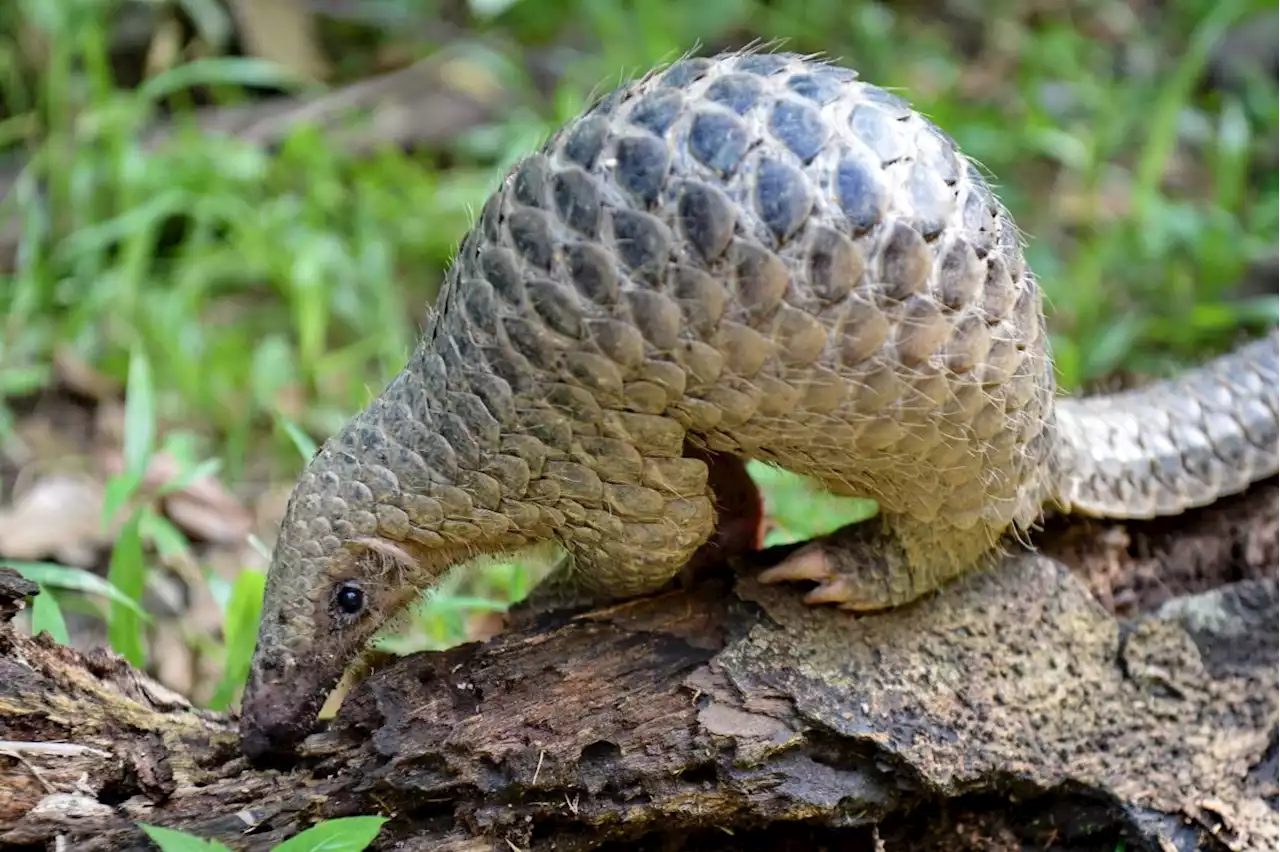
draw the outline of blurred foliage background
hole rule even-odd
[[[234,698],[251,652],[266,556],[293,477],[312,448],[373,397],[404,363],[454,248],[505,169],[599,94],[661,62],[761,42],[844,61],[870,81],[902,91],[988,170],[1028,240],[1028,257],[1046,287],[1060,381],[1067,393],[1171,372],[1277,322],[1277,8],[1261,0],[646,0],[9,0],[0,12],[0,557],[41,582],[30,625],[81,645],[103,640],[200,702],[224,707]],[[475,613],[491,612],[528,590],[526,566],[501,563],[449,587],[428,606],[408,647],[440,646],[477,633]],[[793,486],[760,471],[782,524],[812,515]]]

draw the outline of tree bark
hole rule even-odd
[[[801,604],[795,589],[761,587],[746,573],[600,611],[544,616],[487,642],[395,660],[357,684],[328,728],[310,739],[298,764],[254,770],[239,757],[233,718],[196,709],[109,653],[86,654],[0,628],[0,848],[122,850],[150,848],[135,822],[181,828],[244,850],[264,850],[320,819],[368,814],[389,816],[375,848],[404,850],[773,849],[1109,849],[1260,849],[1277,844],[1277,694],[1276,481],[1173,521],[1125,526],[1059,523],[1040,536],[1040,553],[1013,553],[998,569],[966,580],[915,606],[864,619]],[[1124,594],[1132,613],[1118,616],[1100,602],[1131,580],[1124,569],[1154,556],[1168,569],[1157,593]],[[12,572],[0,578],[0,620],[32,589]]]

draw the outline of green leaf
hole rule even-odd
[[[1054,334],[1051,336],[1054,359],[1054,366],[1057,373],[1059,386],[1064,391],[1071,391],[1078,387],[1083,380],[1083,371],[1082,358],[1077,338]]]
[[[1085,354],[1083,367],[1085,378],[1092,379],[1107,375],[1119,368],[1131,351],[1145,330],[1145,325],[1141,318],[1131,315],[1122,315],[1106,326],[1095,336],[1089,349]]]
[[[453,608],[459,610],[490,612],[504,612],[508,610],[510,605],[505,602],[482,597],[459,595],[441,594],[434,599],[434,603],[439,606]]]
[[[0,395],[18,397],[35,391],[49,384],[52,372],[47,366],[39,365],[28,365],[24,366],[5,367],[0,370]]]
[[[152,77],[139,86],[135,93],[142,99],[154,101],[195,86],[234,85],[261,88],[272,88],[299,92],[310,87],[307,82],[284,66],[267,60],[239,57],[214,57],[201,59],[173,67]]]
[[[70,645],[69,633],[59,603],[54,595],[45,587],[41,585],[39,594],[35,595],[32,602],[32,632],[34,636],[42,632],[48,632],[56,642],[65,645]]]
[[[1216,4],[1199,20],[1186,47],[1172,72],[1163,76],[1164,83],[1153,103],[1148,104],[1144,116],[1144,126],[1149,135],[1145,145],[1139,156],[1135,173],[1134,196],[1141,211],[1158,202],[1158,191],[1172,153],[1180,137],[1177,131],[1177,122],[1212,52],[1221,42],[1229,28],[1250,11],[1249,0],[1228,0]]]
[[[270,407],[280,389],[297,380],[297,370],[294,361],[294,355],[289,340],[281,335],[270,335],[260,342],[253,352],[251,379],[254,399],[264,407]]]
[[[126,391],[123,444],[125,469],[129,476],[140,481],[145,473],[154,450],[156,431],[155,397],[149,361],[142,347],[138,345],[131,353]]]
[[[138,489],[142,481],[141,477],[126,472],[109,478],[104,492],[102,522],[105,527],[109,527],[116,516]]]
[[[1249,190],[1250,129],[1245,108],[1237,98],[1226,97],[1218,121],[1217,143],[1212,161],[1214,193],[1218,206],[1225,210],[1234,210]]]
[[[294,325],[296,330],[299,362],[312,370],[325,353],[327,332],[330,322],[330,301],[326,295],[341,273],[344,258],[342,248],[333,237],[310,240],[295,258],[289,276],[293,299]]]
[[[193,202],[187,193],[176,190],[170,190],[156,195],[112,218],[82,227],[57,244],[53,258],[61,264],[70,264],[105,252],[112,247],[131,238],[154,232],[158,224],[189,210]]]
[[[183,490],[194,483],[207,477],[214,477],[221,468],[221,459],[212,458],[188,467],[175,477],[160,488],[158,492],[159,496],[163,496]]]
[[[229,13],[215,0],[179,0],[179,4],[204,42],[216,51],[221,51],[232,35],[234,26]]]
[[[335,819],[320,823],[274,847],[273,852],[359,852],[367,847],[377,836],[387,818],[366,816]]]
[[[108,622],[108,637],[112,647],[134,666],[140,668],[145,665],[145,650],[142,633],[142,621],[137,612],[145,588],[146,574],[140,529],[141,513],[135,513],[121,530],[112,553],[107,579],[135,603],[134,607],[113,603],[110,610]]]
[[[874,516],[878,510],[878,504],[872,499],[847,497],[826,492],[810,480],[773,465],[752,461],[747,466],[748,473],[759,488],[767,513],[783,529],[772,532],[767,538],[766,546],[805,540],[834,531],[849,524],[860,522]]]
[[[192,834],[185,832],[142,823],[137,824],[163,852],[232,852],[229,848],[215,840],[206,840]]]
[[[290,439],[304,460],[310,460],[318,450],[318,445],[292,421],[281,414],[276,414],[276,420],[280,427]]]
[[[226,611],[224,628],[226,655],[222,677],[209,703],[210,709],[223,710],[229,706],[236,692],[247,678],[256,642],[256,633],[260,619],[266,576],[264,572],[246,569],[237,576]]]
[[[15,569],[27,579],[40,585],[65,589],[82,593],[99,595],[130,610],[146,621],[148,616],[138,603],[109,581],[89,571],[80,568],[53,563],[37,562],[3,561],[3,564]]]
[[[141,485],[154,450],[156,435],[155,397],[149,361],[142,346],[135,346],[130,355],[126,392],[123,445],[124,472],[108,480],[103,507],[103,524],[108,525],[122,507]]]
[[[144,541],[150,543],[161,557],[167,559],[183,556],[190,553],[190,543],[185,534],[168,518],[150,508],[145,508],[141,510],[140,532]]]

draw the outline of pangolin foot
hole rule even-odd
[[[760,565],[768,565],[757,576],[762,583],[773,585],[784,583],[817,583],[802,599],[809,605],[833,605],[843,610],[861,613],[877,612],[899,606],[918,597],[919,593],[904,560],[899,557],[893,542],[886,540],[877,524],[869,521],[850,525],[797,546],[773,548],[760,552],[753,561]]]

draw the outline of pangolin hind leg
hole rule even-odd
[[[942,501],[940,514],[927,518],[881,510],[878,514],[796,543],[763,548],[767,522],[763,511],[751,517],[758,529],[753,547],[744,542],[729,556],[758,571],[758,579],[765,584],[795,583],[812,585],[803,598],[806,604],[832,606],[855,612],[876,612],[906,605],[945,586],[962,575],[994,565],[1002,552],[1000,541],[1006,526],[962,508],[974,498],[971,493],[960,492]],[[739,507],[763,504],[754,482],[732,482],[744,495],[721,497],[718,503]],[[819,483],[809,485],[809,500],[820,502],[830,495],[849,496],[845,487],[829,492]],[[718,522],[732,524],[733,518],[721,516]],[[749,488],[753,498],[744,496]]]
[[[817,585],[805,594],[804,602],[811,605],[832,605],[855,612],[874,612],[904,605],[940,588],[961,572],[938,567],[913,565],[896,536],[880,517],[843,526],[835,531],[792,547],[772,549],[758,554],[756,561],[771,564],[758,574],[758,580],[767,584],[808,582]]]

